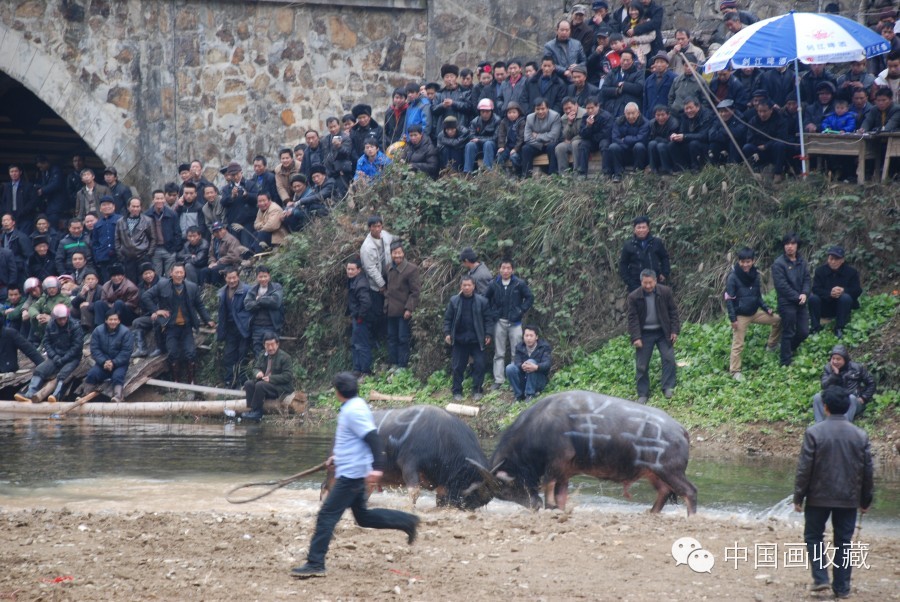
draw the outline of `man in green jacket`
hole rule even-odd
[[[293,391],[292,361],[289,354],[280,349],[280,341],[278,335],[273,332],[267,332],[263,338],[264,352],[258,358],[255,365],[255,378],[246,382],[243,387],[247,396],[247,405],[251,411],[242,413],[241,418],[248,420],[260,421],[263,415],[263,404],[266,399],[276,399]]]

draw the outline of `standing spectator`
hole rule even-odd
[[[815,269],[809,301],[809,310],[811,321],[811,329],[814,334],[822,329],[821,317],[835,318],[835,334],[838,339],[843,338],[843,331],[850,320],[852,310],[860,308],[859,299],[862,292],[858,270],[845,263],[845,252],[843,247],[835,245],[828,248],[826,264]]]
[[[8,171],[10,178],[10,182],[4,182],[0,188],[0,212],[12,215],[16,221],[22,224],[23,229],[27,229],[26,234],[30,234],[33,221],[37,212],[37,198],[33,185],[25,179],[21,166],[17,164],[11,164]]]
[[[506,375],[517,401],[524,401],[528,403],[546,387],[552,362],[552,351],[550,345],[545,341],[539,338],[537,328],[531,325],[523,327],[523,340],[515,347],[513,362],[506,366]]]
[[[364,141],[368,138],[373,138],[380,143],[383,139],[383,129],[375,120],[371,118],[372,111],[371,106],[364,104],[356,104],[351,110],[356,122],[352,128],[350,133],[353,151],[352,160],[354,164],[363,153],[364,149]]]
[[[733,333],[730,360],[730,373],[735,380],[739,382],[743,380],[741,358],[747,329],[750,324],[759,324],[772,326],[766,347],[766,351],[775,351],[781,332],[781,319],[766,304],[762,295],[760,277],[755,265],[755,251],[745,246],[738,254],[738,260],[727,278],[725,296],[726,308]]]
[[[233,160],[226,168],[226,179],[230,182],[223,188],[220,202],[224,209],[227,222],[226,226],[231,234],[240,240],[241,245],[253,249],[255,241],[253,235],[253,223],[256,215],[258,191],[254,182],[243,178],[241,165]]]
[[[133,353],[133,357],[146,357],[148,353],[147,340],[149,333],[153,330],[154,338],[154,349],[150,354],[151,359],[167,352],[163,332],[165,320],[159,317],[153,318],[147,312],[131,321],[130,327],[135,339],[136,347]],[[138,289],[140,302],[143,295],[151,289],[159,282],[160,278],[151,263],[145,263],[140,266],[141,280],[135,283]]]
[[[558,170],[555,154],[553,150],[561,135],[562,124],[560,114],[550,108],[546,99],[537,97],[534,104],[534,112],[527,116],[525,123],[524,136],[525,140],[522,150],[522,177],[530,177],[532,172],[534,159],[538,155],[546,153],[549,158],[549,174],[555,174]]]
[[[201,208],[203,228],[201,226],[201,233],[206,239],[207,233],[211,239],[211,226],[216,222],[225,223],[227,219],[225,208],[221,202],[218,189],[215,185],[209,184],[202,189],[203,199],[203,204]]]
[[[576,4],[572,9],[571,13],[570,30],[570,39],[577,41],[582,44],[583,53],[585,57],[589,54],[595,41],[595,35],[593,23],[586,21],[587,6],[580,4]]]
[[[587,68],[581,65],[576,65],[572,70],[571,77],[572,83],[568,86],[566,96],[574,98],[579,107],[585,108],[588,100],[599,96],[599,87],[587,82]]]
[[[409,545],[415,541],[419,519],[414,515],[394,510],[379,509],[371,510],[366,507],[368,497],[366,489],[376,487],[383,475],[384,463],[382,445],[369,408],[365,401],[358,396],[358,385],[353,374],[344,372],[336,375],[333,381],[337,397],[341,404],[333,452],[326,464],[335,466],[335,484],[320,509],[306,562],[303,566],[292,569],[292,574],[302,579],[325,576],[325,559],[334,528],[347,508],[352,508],[355,521],[364,528],[391,529],[401,530],[407,534]]]
[[[53,403],[57,401],[66,382],[79,365],[83,355],[84,333],[79,322],[69,316],[70,308],[64,304],[58,304],[52,308],[51,317],[43,337],[42,346],[48,358],[36,366],[28,388],[24,395],[14,394],[18,401],[38,402],[37,394],[43,384],[55,378],[57,379],[54,390],[47,400]]]
[[[72,170],[65,175],[65,186],[69,207],[74,208],[77,206],[77,194],[83,186],[81,176],[81,172],[85,166],[83,153],[77,152],[72,155]]]
[[[494,79],[493,69],[490,63],[485,61],[480,63],[477,68],[479,82],[473,88],[470,95],[470,99],[473,104],[485,99],[490,100],[493,106],[499,108],[499,91],[500,85]],[[477,112],[472,119],[478,118]]]
[[[237,270],[233,267],[227,267],[224,273],[225,286],[218,290],[218,320],[216,334],[216,339],[224,344],[222,358],[223,380],[226,387],[234,388],[241,379],[241,365],[246,355],[250,342],[250,326],[251,314],[246,310],[245,305],[246,296],[249,291],[249,286],[240,280]]]
[[[623,116],[626,106],[633,102],[640,113],[643,96],[645,77],[643,68],[639,68],[635,62],[635,53],[627,48],[619,54],[620,65],[612,70],[604,79],[600,90],[601,96],[604,101],[604,108],[615,117]]]
[[[558,113],[562,111],[562,101],[566,94],[568,83],[564,78],[555,71],[556,66],[551,56],[544,56],[541,61],[539,70],[526,81],[520,102],[525,113],[529,114],[535,110],[539,99],[543,99],[550,109]]]
[[[252,179],[259,193],[265,193],[273,200],[278,200],[280,197],[274,173],[267,168],[267,161],[265,157],[261,155],[256,155],[253,161],[253,168],[254,174]]]
[[[440,70],[444,85],[437,93],[432,106],[432,113],[435,119],[435,128],[438,133],[444,130],[444,120],[448,117],[455,117],[458,123],[465,123],[471,107],[470,91],[462,89],[458,82],[460,72],[459,67],[453,64],[444,64]]]
[[[624,35],[630,38],[653,33],[654,37],[650,47],[649,54],[654,55],[659,52],[664,50],[662,34],[662,27],[664,16],[664,8],[651,0],[641,0],[642,10],[642,19],[637,25],[633,25],[629,28],[623,31]]]
[[[120,322],[130,325],[140,312],[140,294],[136,284],[125,276],[125,271],[121,264],[113,264],[109,269],[109,280],[102,285],[100,299],[94,302],[93,309],[95,318],[94,322],[97,326],[103,323],[107,314],[111,310],[115,311]]]
[[[207,267],[200,270],[200,285],[209,284],[220,286],[223,282],[223,272],[230,267],[237,267],[240,262],[240,243],[234,236],[229,233],[223,224],[216,222],[211,226],[212,238],[210,246],[210,261]]]
[[[368,280],[362,269],[362,262],[358,259],[351,259],[346,266],[347,284],[348,290],[347,313],[351,321],[351,351],[353,370],[354,375],[358,378],[363,378],[372,372],[372,353],[371,334],[369,328],[372,298],[370,294]]]
[[[495,322],[493,333],[494,348],[493,369],[494,382],[491,390],[499,390],[505,379],[507,342],[512,357],[514,356],[516,347],[522,340],[522,324],[525,314],[533,307],[534,297],[526,282],[515,274],[512,259],[506,258],[501,261],[497,277],[491,281],[485,296],[489,303],[489,310]]]
[[[463,276],[460,285],[460,293],[451,298],[445,311],[443,322],[443,329],[446,344],[452,345],[452,391],[454,401],[462,401],[462,382],[470,356],[472,360],[472,400],[477,401],[483,397],[482,388],[485,370],[485,347],[490,344],[494,324],[488,300],[475,292],[475,281],[469,276]]]
[[[420,86],[414,82],[409,82],[405,88],[408,108],[403,126],[402,139],[408,141],[409,128],[413,125],[418,125],[422,127],[423,134],[430,139],[433,127],[432,109],[431,104],[425,96],[420,93]]]
[[[107,167],[104,172],[104,180],[111,196],[115,199],[116,211],[118,213],[125,214],[128,203],[133,196],[131,189],[126,185],[118,180],[118,175],[115,167]]]
[[[329,134],[324,144],[325,165],[327,170],[327,176],[335,181],[336,191],[339,196],[346,194],[350,182],[354,175],[355,164],[351,162],[353,151],[353,142],[350,134],[342,131],[340,122],[336,117],[332,116],[325,119]],[[285,202],[283,198],[279,202],[283,207]],[[293,176],[290,179],[292,193]]]
[[[91,241],[89,235],[84,231],[83,222],[78,218],[70,218],[68,221],[68,233],[62,238],[57,245],[54,257],[56,264],[57,272],[61,274],[72,274],[74,269],[72,258],[76,252],[82,253],[87,263],[90,263],[91,253]]]
[[[58,276],[53,256],[49,252],[49,246],[47,238],[42,236],[32,237],[33,250],[33,254],[28,258],[26,270],[26,275],[36,277],[42,280],[49,276]]]
[[[388,361],[391,366],[402,369],[408,367],[410,353],[411,331],[411,318],[418,305],[421,287],[419,266],[406,260],[405,255],[404,243],[395,239],[390,245],[391,265],[387,272],[387,282],[385,295],[388,339]]]
[[[35,192],[38,202],[45,205],[45,212],[53,229],[61,230],[65,214],[72,211],[67,196],[64,177],[59,167],[50,163],[48,158],[44,155],[38,155],[35,160],[38,171],[38,178],[35,184]]]
[[[153,229],[154,247],[150,255],[150,259],[157,274],[168,274],[175,262],[177,253],[181,250],[183,238],[178,215],[166,205],[164,192],[156,189],[153,193],[152,205],[144,215],[150,218]],[[192,183],[185,184],[185,193],[190,190],[195,193],[196,189]]]
[[[670,63],[670,59],[664,52],[660,52],[653,57],[650,69],[651,73],[645,80],[644,84],[643,103],[644,112],[649,114],[650,111],[655,111],[658,106],[667,106],[668,100],[669,92],[677,76],[669,67]]]
[[[9,213],[4,213],[0,219],[0,225],[2,225],[2,235],[0,235],[0,246],[11,251],[15,257],[18,277],[20,281],[25,278],[27,262],[33,251],[33,244],[27,235],[17,228],[17,223],[14,216]]]
[[[75,216],[83,219],[87,213],[98,210],[103,198],[108,197],[112,198],[110,190],[104,185],[100,185],[95,182],[95,176],[93,170],[89,168],[84,168],[80,174],[83,185],[76,193],[76,209]],[[115,199],[113,199],[114,205],[115,212]]]
[[[648,163],[647,152],[647,147],[650,125],[650,121],[642,116],[638,104],[631,102],[624,108],[624,115],[615,119],[612,130],[611,142],[608,148],[608,152],[603,155],[603,162],[604,172],[609,175],[614,183],[620,182],[626,166],[631,164],[637,172],[644,170]]]
[[[642,285],[627,296],[627,313],[628,331],[633,345],[636,351],[636,376],[638,403],[646,404],[650,394],[648,370],[654,347],[658,347],[661,361],[662,371],[661,383],[664,395],[668,400],[673,396],[676,383],[676,369],[674,346],[680,331],[680,319],[671,288],[657,283],[656,273],[650,269],[644,269],[640,275]]]
[[[128,215],[116,223],[116,248],[118,256],[124,266],[126,275],[131,282],[135,282],[140,278],[139,265],[150,260],[156,247],[156,236],[153,219],[141,212],[141,200],[136,197],[130,200],[128,206]],[[177,225],[173,213],[170,223]]]
[[[133,336],[129,329],[121,323],[119,316],[113,308],[106,312],[104,323],[96,327],[91,336],[90,346],[91,356],[95,364],[87,373],[82,389],[82,395],[85,396],[99,388],[102,383],[108,380],[112,381],[114,391],[111,401],[117,403],[124,401],[123,391],[126,373],[129,366],[134,345]]]
[[[385,149],[389,148],[393,144],[401,140],[402,136],[408,108],[406,88],[394,88],[391,105],[385,111],[383,131],[383,139],[380,146]]]
[[[544,57],[551,57],[555,72],[559,76],[568,79],[572,68],[577,65],[584,65],[586,61],[585,51],[580,40],[571,39],[571,24],[567,19],[561,19],[556,26],[556,35],[554,39],[544,44]]]
[[[693,56],[695,62],[702,63],[706,57],[702,49],[695,45],[692,40],[691,31],[684,29],[677,29],[674,36],[675,44],[667,53],[672,71],[678,76],[682,75],[685,71],[685,62],[681,55],[689,56]]]
[[[850,405],[847,392],[839,387],[830,387],[823,395],[827,418],[806,430],[798,461],[793,498],[795,510],[805,514],[804,534],[813,580],[810,591],[824,591],[831,588],[837,598],[850,597],[852,562],[848,562],[857,515],[857,507],[861,513],[866,513],[873,500],[873,465],[868,437],[865,431],[851,424],[845,415]],[[823,540],[826,522],[830,516],[834,534],[833,559],[825,550]],[[833,580],[829,585],[828,564],[833,566]]]
[[[244,303],[244,307],[251,317],[249,325],[252,349],[255,356],[263,352],[263,335],[271,330],[280,336],[284,323],[284,308],[283,287],[279,284],[271,281],[271,275],[268,266],[258,265],[256,269],[256,277],[257,283],[248,290]]]
[[[507,63],[509,74],[508,78],[502,83],[499,91],[500,99],[500,108],[504,113],[508,110],[509,102],[515,102],[519,105],[521,114],[521,104],[527,78],[523,75],[521,61],[517,59],[513,59]]]
[[[808,264],[798,253],[800,242],[799,237],[791,231],[782,238],[784,253],[776,259],[771,269],[778,300],[778,310],[782,323],[782,329],[780,360],[783,366],[791,365],[794,352],[809,335],[810,322],[807,302],[811,287]]]
[[[439,164],[438,151],[429,138],[424,135],[421,126],[415,125],[409,127],[409,141],[405,149],[404,160],[414,172],[420,172],[436,180],[439,172]],[[445,128],[454,123],[455,118],[449,116],[445,122]],[[458,148],[458,158],[462,157],[462,148]]]
[[[359,251],[363,268],[367,278],[372,299],[371,308],[371,314],[372,334],[378,336],[382,334],[386,324],[384,317],[385,309],[385,297],[387,282],[387,271],[391,264],[391,252],[390,247],[395,237],[383,228],[383,219],[378,215],[373,215],[368,218],[367,223],[369,233],[364,240]]]
[[[469,125],[469,139],[464,148],[464,164],[463,171],[468,174],[475,171],[477,158],[480,153],[483,157],[483,167],[487,170],[492,170],[497,146],[496,139],[500,118],[494,113],[494,102],[488,98],[482,98],[478,103],[477,107],[479,115],[472,119]]]
[[[186,239],[183,246],[177,256],[177,261],[184,263],[186,271],[186,278],[193,283],[199,284],[199,278],[201,270],[207,266],[209,261],[209,242],[202,238],[200,230],[197,226],[190,226],[186,232]]]
[[[489,287],[493,279],[493,275],[489,269],[483,262],[479,261],[479,255],[470,247],[466,247],[460,253],[459,258],[463,266],[466,270],[466,275],[472,277],[478,294],[486,295]]]
[[[116,246],[116,234],[118,229],[117,224],[123,218],[121,214],[115,213],[115,200],[109,196],[104,196],[100,201],[100,218],[95,224],[90,234],[91,246],[91,252],[94,264],[100,274],[100,278],[103,283],[110,279],[110,266],[117,261]],[[100,325],[103,321],[104,313],[96,323]],[[90,215],[84,219],[86,225]]]
[[[311,175],[312,166],[325,163],[327,150],[320,138],[318,131],[310,129],[305,133],[306,147],[301,165],[301,172],[309,178]]]
[[[876,391],[876,385],[874,379],[864,365],[852,361],[846,347],[840,344],[834,346],[830,353],[829,360],[824,367],[821,382],[823,392],[832,386],[842,387],[848,393],[850,405],[846,413],[847,420],[852,422],[855,416],[862,415],[868,402],[872,400]],[[823,422],[826,417],[822,391],[813,397],[813,406],[815,422]]]
[[[183,264],[175,264],[172,268],[170,278],[161,278],[158,283],[142,295],[142,304],[145,312],[154,320],[164,324],[170,374],[174,382],[194,383],[196,352],[194,340],[194,331],[202,325],[212,328],[216,326],[205,308],[197,285],[185,280],[185,269]]]

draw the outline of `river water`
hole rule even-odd
[[[72,510],[217,511],[265,511],[298,509],[313,512],[317,506],[320,475],[314,475],[260,502],[237,507],[224,501],[224,491],[240,483],[281,478],[322,462],[329,452],[333,431],[264,424],[238,424],[212,419],[190,422],[177,420],[74,417],[56,421],[41,417],[0,417],[0,508],[65,507]],[[688,468],[688,477],[699,489],[699,512],[751,520],[773,518],[796,522],[802,519],[789,504],[795,465],[793,460],[739,457],[715,458],[694,454]],[[569,504],[603,510],[646,511],[656,496],[649,484],[641,480],[632,487],[632,501],[623,499],[621,485],[580,477],[574,480]],[[900,537],[900,474],[877,473],[876,501],[866,518],[866,526],[881,533]],[[510,504],[493,501],[486,511],[508,511]],[[418,505],[423,509],[433,505],[433,497],[426,494]],[[495,442],[488,440],[483,442],[488,456]],[[668,512],[683,512],[683,506],[668,506]],[[384,494],[402,496],[401,492]]]

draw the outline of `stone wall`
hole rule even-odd
[[[215,177],[217,167],[235,159],[247,165],[258,152],[273,159],[279,146],[297,144],[308,127],[323,128],[326,115],[339,115],[358,102],[367,102],[382,114],[393,88],[410,80],[437,80],[441,64],[449,60],[464,66],[512,56],[537,57],[565,8],[564,2],[473,0],[409,1],[379,0],[346,0],[333,3],[251,2],[239,0],[9,0],[0,4],[0,68],[34,92],[72,126],[107,164],[117,166],[125,181],[135,184],[142,193],[176,177],[176,164],[197,157],[208,165],[207,177]],[[667,0],[665,28],[713,29],[720,19],[716,0]],[[816,10],[818,1],[751,0],[748,7],[764,18],[791,6],[798,10]]]

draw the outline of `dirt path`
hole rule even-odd
[[[328,558],[328,577],[299,582],[289,575],[290,568],[303,562],[314,523],[315,491],[281,491],[263,502],[247,505],[248,512],[214,509],[185,512],[72,511],[66,510],[3,510],[0,520],[0,600],[500,600],[726,600],[743,601],[831,599],[807,594],[808,570],[783,565],[788,544],[802,543],[802,532],[797,523],[715,518],[702,513],[687,520],[680,507],[659,515],[612,512],[577,508],[572,512],[530,512],[507,503],[477,512],[423,511],[419,541],[410,548],[400,532],[362,530],[347,515],[339,525]],[[868,545],[867,568],[854,571],[854,599],[869,601],[900,600],[900,541],[863,529],[859,540]],[[710,573],[698,573],[686,565],[677,566],[671,552],[674,541],[693,536],[716,560]],[[755,566],[755,546],[777,544],[777,566]],[[305,503],[289,512],[275,510],[299,495]],[[404,499],[380,497],[374,504],[399,507]],[[747,561],[726,561],[726,546],[739,556],[746,550]]]

